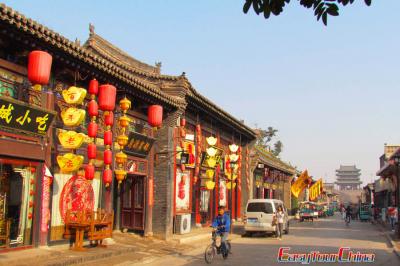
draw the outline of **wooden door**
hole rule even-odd
[[[145,191],[145,176],[140,176],[128,175],[122,186],[121,205],[121,218],[122,228],[126,228],[140,231],[144,231],[145,205],[145,197],[144,199]]]

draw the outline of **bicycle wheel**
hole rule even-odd
[[[205,260],[207,264],[211,264],[212,261],[216,253],[216,247],[211,244],[206,248],[205,252],[204,257],[205,255]]]

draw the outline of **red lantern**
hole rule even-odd
[[[197,133],[199,133],[200,135],[201,131],[201,126],[199,123],[197,126],[196,124],[196,129]]]
[[[112,181],[112,170],[110,169],[105,169],[103,172],[103,181],[106,187],[108,187]]]
[[[180,125],[183,127],[185,127],[186,123],[186,119],[185,118],[181,118]]]
[[[88,105],[88,110],[89,116],[93,117],[96,116],[97,118],[98,114],[98,105],[96,101],[95,100],[91,100]]]
[[[94,165],[90,164],[88,164],[85,169],[85,178],[88,180],[93,180],[94,178],[95,169]]]
[[[97,95],[98,93],[98,81],[96,79],[92,79],[89,84],[89,94],[92,94]]]
[[[104,153],[104,164],[109,165],[112,163],[112,151],[110,150],[105,150]]]
[[[52,56],[46,52],[42,51],[33,51],[29,53],[28,60],[28,78],[31,83],[36,84],[45,85],[48,83],[50,76],[52,61]]]
[[[114,122],[114,117],[113,112],[110,112],[104,116],[104,124],[108,126],[112,126]]]
[[[104,145],[112,145],[112,132],[110,131],[105,131],[104,134]]]
[[[182,138],[185,138],[186,136],[186,132],[184,128],[181,128],[180,130],[180,134]]]
[[[90,122],[88,126],[88,136],[94,138],[97,136],[98,126],[96,122]]]
[[[148,109],[148,122],[150,126],[155,127],[160,127],[162,124],[163,114],[163,110],[162,106],[158,105],[150,105]]]
[[[99,108],[104,111],[110,111],[114,110],[115,106],[116,98],[116,89],[117,88],[112,85],[108,84],[104,85],[99,86],[99,93],[98,100]]]
[[[93,143],[89,143],[87,147],[87,153],[88,159],[96,159],[97,149],[96,145]]]

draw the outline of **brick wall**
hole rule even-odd
[[[169,114],[167,118],[163,122],[163,127],[156,132],[155,152],[156,156],[154,167],[154,195],[153,218],[153,233],[154,235],[163,239],[167,239],[171,237],[173,232],[173,217],[174,181],[174,164],[173,166],[174,155],[173,132],[178,118],[181,112],[177,110],[176,112]]]

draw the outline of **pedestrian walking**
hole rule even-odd
[[[397,207],[393,207],[393,206],[388,208],[388,214],[391,226],[392,231],[395,231],[395,225],[397,217]]]
[[[279,240],[282,240],[283,225],[284,221],[284,214],[282,206],[278,206],[278,209],[276,214],[277,230],[277,238],[279,238]]]
[[[345,220],[346,216],[346,210],[344,206],[343,205],[341,210],[342,214],[342,219]]]

